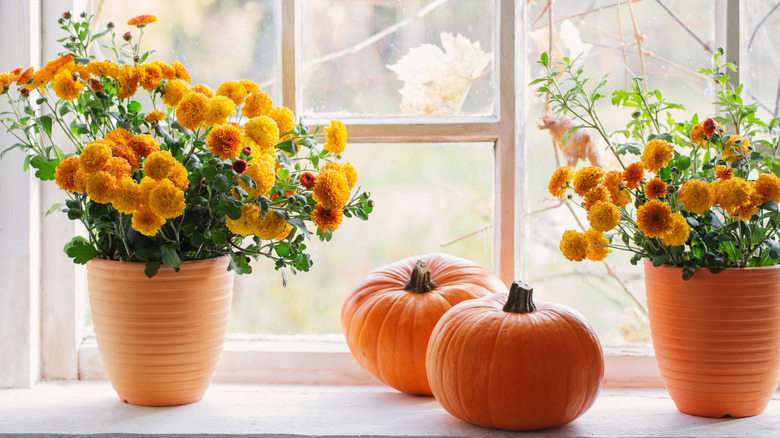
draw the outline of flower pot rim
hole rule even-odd
[[[115,263],[124,264],[130,266],[145,266],[148,262],[136,262],[128,261],[112,260],[100,258],[93,258],[86,263],[89,264],[110,263],[114,264]],[[181,262],[182,266],[186,265],[190,265],[207,262],[212,262],[220,260],[229,258],[229,255],[223,255],[221,256],[204,259],[183,261]],[[172,269],[161,264],[160,269]]]
[[[754,272],[764,270],[773,270],[780,269],[780,263],[775,265],[755,267],[733,268],[721,268],[717,273],[730,272],[743,272],[750,271]],[[659,266],[654,266],[650,260],[644,260],[645,267],[660,270],[667,270],[682,271],[683,267],[674,266],[666,264]],[[709,267],[697,267],[694,268],[697,272],[702,271],[710,272]]]

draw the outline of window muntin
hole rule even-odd
[[[780,30],[780,6],[775,2],[743,2],[745,31],[741,32],[746,41],[747,58],[749,63],[749,69],[742,76],[743,81],[747,83],[747,95],[759,104],[760,114],[774,118],[780,116],[780,51],[777,44],[777,35]]]

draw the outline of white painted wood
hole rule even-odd
[[[139,407],[122,403],[107,382],[45,382],[30,390],[0,390],[0,436],[23,434],[27,437],[37,437],[89,435],[93,437],[139,436],[194,437],[230,436],[275,437],[309,436],[374,437],[487,437],[510,436],[565,437],[731,437],[775,438],[780,435],[780,393],[776,394],[765,412],[755,417],[739,419],[697,417],[679,413],[664,390],[603,390],[591,409],[570,424],[555,428],[527,433],[513,433],[477,427],[457,419],[443,410],[434,398],[405,395],[388,388],[373,386],[349,386],[343,387],[276,385],[212,385],[202,401],[189,405],[166,408]]]
[[[85,321],[85,278],[83,268],[78,267],[64,254],[63,247],[75,234],[76,223],[60,212],[55,212],[42,218],[41,229],[41,251],[42,257],[41,288],[41,373],[43,379],[78,379],[78,347],[82,340]],[[57,57],[63,47],[56,40],[68,34],[59,28],[57,21],[65,11],[70,11],[77,16],[88,7],[87,0],[43,0],[41,14],[42,41],[41,64]],[[41,188],[41,210],[46,213],[54,204],[65,202],[66,194],[52,182],[44,182]],[[63,132],[54,138],[67,154],[75,151],[75,147]]]
[[[0,272],[2,280],[0,287],[0,387],[29,387],[37,381],[40,371],[39,279],[40,267],[40,215],[39,184],[30,173],[24,173],[22,166],[24,155],[16,150],[7,154],[0,164]],[[4,72],[20,67],[37,66],[40,36],[40,2],[32,1],[0,1],[0,40],[3,48],[0,52],[0,71]],[[0,131],[0,151],[16,142],[13,136]],[[9,108],[4,104],[0,104],[3,111]]]

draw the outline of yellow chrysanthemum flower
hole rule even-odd
[[[596,202],[603,202],[612,203],[611,195],[608,189],[603,185],[598,185],[583,196],[583,206],[588,212]]]
[[[704,135],[704,127],[703,129],[704,122],[695,125],[691,128],[690,135],[691,141],[695,146],[700,147],[707,145],[707,139]]]
[[[140,206],[140,186],[130,177],[125,177],[120,179],[117,185],[117,189],[111,202],[115,209],[120,212],[126,214],[131,214]]]
[[[162,102],[169,107],[175,108],[184,96],[190,92],[190,87],[183,81],[179,79],[173,79],[166,82],[162,97]]]
[[[133,134],[127,130],[123,128],[116,128],[108,133],[103,140],[110,141],[115,144],[121,145],[127,143],[132,137],[133,139]]]
[[[349,199],[350,189],[345,175],[341,172],[331,169],[320,172],[316,183],[312,193],[314,200],[328,210],[333,210],[340,209],[345,206]]]
[[[239,218],[234,220],[226,216],[226,224],[230,232],[243,236],[254,234],[256,226],[262,219],[262,214],[260,208],[255,204],[244,204],[241,208],[241,214]]]
[[[78,80],[73,80],[71,71],[64,70],[57,73],[54,77],[53,85],[52,87],[56,95],[63,100],[70,101],[79,97],[86,85],[82,82]]]
[[[650,199],[657,198],[666,198],[667,191],[667,184],[659,178],[655,177],[647,182],[644,187],[644,191],[646,198]]]
[[[117,188],[116,179],[107,172],[103,171],[98,171],[88,175],[86,181],[86,194],[95,202],[103,204],[109,203],[113,198]]]
[[[723,147],[722,158],[727,161],[733,163],[743,158],[741,157],[747,155],[749,151],[747,147],[749,146],[750,140],[738,135],[732,135]]]
[[[132,228],[142,234],[150,237],[156,235],[159,230],[166,220],[154,213],[148,205],[141,205],[138,209],[133,212],[131,222]]]
[[[753,191],[753,187],[748,182],[741,178],[735,177],[733,178],[719,182],[716,187],[715,192],[717,202],[725,212],[731,213],[743,205],[750,204]]]
[[[285,230],[287,223],[281,215],[279,215],[271,209],[257,225],[253,233],[262,240],[272,240],[282,232]]]
[[[238,81],[244,88],[246,90],[247,96],[253,92],[260,90],[260,86],[256,83],[250,80],[246,79],[243,79]]]
[[[293,228],[290,224],[286,224],[285,228],[283,231],[273,238],[273,240],[278,241],[279,241],[284,239],[289,235]]]
[[[139,184],[139,201],[141,205],[148,205],[149,201],[149,195],[152,189],[156,188],[160,183],[160,182],[148,176],[142,178]]]
[[[673,213],[671,219],[671,229],[662,237],[662,241],[665,245],[672,246],[680,246],[686,243],[690,235],[690,229],[685,217],[677,213]]]
[[[295,122],[294,115],[291,110],[282,106],[277,107],[272,107],[268,115],[271,118],[276,122],[280,135],[286,134],[295,128]]]
[[[183,212],[185,207],[184,192],[174,186],[172,182],[168,180],[164,180],[150,190],[149,195],[148,204],[152,211],[159,216],[165,219],[170,219],[180,216]]]
[[[144,90],[151,91],[155,89],[163,78],[163,74],[161,69],[159,66],[152,63],[142,64],[137,66],[139,80],[139,84]]]
[[[86,193],[86,184],[89,174],[85,172],[82,168],[79,168],[74,177],[74,193]]]
[[[753,184],[755,196],[754,204],[758,206],[762,205],[768,201],[773,201],[780,204],[780,178],[779,178],[773,174],[759,174]]]
[[[330,230],[334,231],[338,229],[343,218],[343,213],[341,209],[328,210],[321,205],[316,205],[315,209],[312,213],[312,220],[316,226],[317,225],[321,232],[325,232],[326,230]]]
[[[137,91],[139,79],[138,69],[131,65],[122,65],[120,73],[116,80],[117,82],[117,98],[122,99],[132,97]]]
[[[714,205],[716,200],[714,187],[709,182],[693,179],[684,183],[679,190],[679,199],[685,209],[692,213],[701,214],[708,210]]]
[[[279,133],[277,125],[270,117],[264,116],[259,116],[249,120],[243,127],[245,136],[242,142],[251,147],[254,151],[265,154],[273,152],[275,146],[279,139]]]
[[[603,177],[605,173],[601,168],[594,166],[589,166],[580,169],[575,173],[572,182],[573,189],[578,195],[583,196],[590,190],[603,183]]]
[[[131,175],[132,171],[131,165],[125,159],[120,157],[112,156],[107,162],[105,166],[105,171],[112,175],[115,179],[120,180],[124,177]]]
[[[551,195],[559,198],[563,198],[568,185],[572,181],[574,174],[570,168],[565,166],[561,166],[554,171],[550,179],[548,186],[548,190]]]
[[[86,68],[89,73],[94,76],[101,77],[109,77],[115,79],[119,76],[120,72],[120,66],[114,62],[106,60],[107,61],[92,61],[87,64]]]
[[[146,122],[151,124],[155,124],[165,119],[166,118],[166,114],[162,111],[151,111],[145,116],[145,120]]]
[[[267,194],[270,189],[275,185],[275,170],[274,166],[270,164],[268,160],[252,160],[243,174],[251,178],[255,181],[256,187],[252,188],[243,181],[244,180],[239,179],[239,186],[248,193],[253,196],[261,196]]]
[[[151,63],[156,66],[161,69],[160,70],[164,79],[168,80],[172,80],[176,78],[176,70],[171,66],[161,61],[157,60]]]
[[[241,83],[237,81],[228,81],[221,84],[217,89],[216,94],[219,96],[224,96],[228,98],[234,102],[235,106],[241,105],[247,97],[248,93],[247,91]]]
[[[594,204],[590,209],[587,216],[590,226],[596,230],[606,232],[611,230],[617,226],[620,220],[620,213],[616,206],[609,202],[599,201]]]
[[[114,157],[123,159],[130,165],[131,173],[138,170],[140,166],[140,159],[136,153],[130,148],[124,144],[114,144],[111,150]]]
[[[759,213],[758,206],[752,202],[746,204],[739,207],[733,212],[732,211],[732,216],[738,217],[743,221],[748,221],[755,215]]]
[[[225,96],[217,95],[209,100],[207,112],[203,123],[207,126],[212,126],[226,123],[229,116],[235,113],[236,105],[232,100]]]
[[[641,162],[637,162],[627,165],[623,172],[622,177],[623,181],[628,189],[632,190],[638,187],[644,178],[644,168]]]
[[[151,154],[160,150],[159,144],[157,142],[151,135],[145,134],[140,134],[135,136],[134,136],[126,142],[126,146],[132,150],[140,157],[147,157]]]
[[[204,84],[195,84],[190,89],[191,92],[198,93],[203,95],[209,99],[213,98],[216,95],[214,90],[210,87]]]
[[[206,118],[209,107],[209,99],[203,94],[195,92],[190,92],[180,100],[176,108],[176,118],[179,124],[187,129],[194,130],[200,127]]]
[[[341,167],[347,179],[348,185],[350,189],[354,188],[357,181],[357,173],[355,169],[350,162],[344,162]]]
[[[65,159],[58,164],[55,170],[55,182],[60,189],[72,193],[77,191],[76,175],[80,167],[80,158],[77,156],[73,156]]]
[[[187,82],[191,82],[192,78],[186,68],[178,61],[174,61],[171,65],[174,69],[176,73],[177,78]]]
[[[186,167],[180,163],[181,162],[176,161],[174,168],[171,174],[168,178],[175,186],[181,190],[186,190],[189,185],[188,173]]]
[[[67,54],[59,57],[59,58],[49,61],[44,67],[33,74],[33,82],[36,88],[38,88],[43,94],[44,90],[44,85],[52,81],[54,77],[60,70],[64,66],[72,62],[75,56],[71,54]]]
[[[165,150],[161,150],[152,153],[146,158],[143,169],[147,176],[159,181],[167,179],[174,169],[177,160],[172,156],[170,152]]]
[[[223,160],[237,158],[242,148],[241,138],[242,140],[242,130],[238,125],[230,123],[217,126],[211,130],[206,138],[206,145],[213,155],[217,156]]]
[[[272,101],[269,95],[263,91],[258,89],[250,93],[246,98],[243,105],[242,112],[243,116],[251,119],[256,117],[268,115],[273,105]]]
[[[582,261],[586,259],[590,246],[585,235],[574,230],[568,230],[564,232],[559,245],[559,248],[564,256],[571,261]]]
[[[673,225],[672,220],[672,214],[671,207],[666,203],[656,200],[650,200],[638,208],[636,214],[636,220],[637,228],[650,238],[663,237],[672,230]]]
[[[332,120],[330,125],[325,127],[324,129],[326,133],[326,141],[323,149],[337,155],[342,154],[346,147],[347,135],[346,129],[342,122],[337,120]]]
[[[104,141],[96,140],[98,141],[92,141],[83,148],[80,154],[80,167],[87,173],[93,173],[102,170],[112,156],[112,151],[109,143]]]
[[[611,201],[613,204],[620,208],[624,207],[631,201],[631,195],[630,191],[623,187],[621,187],[622,179],[622,172],[614,170],[606,173],[604,177],[604,185],[609,192]]]
[[[641,158],[641,161],[645,169],[651,172],[658,172],[662,167],[666,166],[673,157],[674,146],[665,141],[658,139],[654,139],[647,143]]]
[[[609,241],[605,237],[604,233],[591,228],[591,229],[586,230],[584,234],[587,240],[589,246],[586,256],[588,260],[595,261],[603,261],[611,251],[607,245],[609,245]]]

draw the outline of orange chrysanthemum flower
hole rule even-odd
[[[252,93],[256,91],[260,90],[260,86],[256,83],[250,80],[246,79],[243,79],[238,81],[244,88],[246,90],[247,96]]]
[[[237,81],[228,81],[221,84],[217,89],[216,94],[220,96],[224,96],[230,99],[234,102],[235,106],[238,106],[242,104],[246,98],[248,94],[246,90],[242,84]]]
[[[666,194],[667,184],[660,179],[656,177],[647,182],[644,187],[644,191],[645,195],[648,199],[659,198],[665,198]]]
[[[631,201],[631,194],[629,190],[621,186],[622,180],[622,172],[614,170],[606,173],[604,177],[604,185],[609,192],[611,201],[613,204],[620,208],[624,207]]]
[[[163,150],[156,151],[148,155],[144,162],[144,167],[143,169],[146,175],[158,181],[165,180],[172,172],[175,166],[176,160],[169,151]]]
[[[671,227],[667,234],[662,237],[662,241],[665,245],[672,246],[680,246],[686,243],[690,235],[690,229],[685,217],[677,213],[672,213]]]
[[[178,61],[175,61],[170,65],[174,68],[176,77],[177,78],[187,82],[191,82],[192,78],[186,68]]]
[[[750,140],[737,135],[731,135],[723,147],[722,158],[727,161],[732,163],[737,161],[748,154],[748,147],[750,143]]]
[[[244,236],[254,234],[256,228],[262,219],[262,213],[258,205],[254,204],[245,204],[241,206],[241,216],[237,219],[231,219],[226,216],[226,223],[228,230],[232,233]]]
[[[112,156],[107,162],[105,166],[105,171],[112,175],[115,179],[119,180],[126,176],[131,175],[132,171],[131,166],[126,159],[120,157]]]
[[[183,212],[185,207],[184,192],[174,186],[172,182],[166,179],[162,181],[149,191],[148,205],[155,214],[165,219],[170,219],[180,216]]]
[[[330,230],[334,231],[338,229],[343,217],[343,213],[341,209],[328,210],[321,205],[316,205],[315,209],[312,213],[312,221],[317,225],[321,232],[325,232],[326,230]]]
[[[189,185],[188,173],[186,167],[177,161],[171,174],[168,178],[174,185],[181,190],[186,190]]]
[[[350,189],[354,187],[357,181],[357,173],[353,166],[352,166],[350,162],[341,163],[341,167],[347,179],[348,185]]]
[[[144,89],[148,91],[154,90],[159,84],[163,77],[162,71],[159,66],[152,63],[139,65],[137,67],[139,79],[139,85]]]
[[[126,214],[131,214],[140,206],[140,188],[136,182],[130,177],[125,177],[120,179],[117,185],[117,189],[111,202],[115,209],[120,212]]]
[[[626,186],[632,190],[638,187],[641,182],[644,178],[644,168],[641,162],[636,162],[628,165],[624,170],[622,176]]]
[[[548,184],[548,190],[551,195],[562,199],[569,184],[572,180],[574,175],[573,171],[569,167],[561,166],[556,169],[553,173]]]
[[[117,96],[119,99],[123,99],[131,97],[137,92],[139,79],[139,74],[137,68],[131,65],[122,65],[120,73],[117,78]]]
[[[140,134],[133,137],[126,142],[126,146],[135,152],[138,156],[146,158],[151,154],[160,150],[159,144],[157,142],[151,135],[145,134]]]
[[[276,122],[280,135],[288,133],[295,128],[295,121],[294,116],[291,110],[285,107],[281,106],[277,107],[272,107],[268,115],[271,118]]]
[[[156,66],[161,69],[160,70],[164,79],[168,80],[172,80],[176,78],[176,72],[175,68],[161,61],[157,60],[151,63]]]
[[[584,234],[587,240],[589,247],[586,256],[588,260],[595,261],[603,261],[611,251],[607,245],[609,245],[609,241],[605,237],[604,233],[591,228],[591,229],[586,230]]]
[[[729,167],[719,165],[715,167],[715,174],[718,179],[722,181],[732,178],[733,176],[734,169]]]
[[[55,169],[55,182],[60,189],[72,193],[77,191],[78,186],[76,180],[76,175],[80,167],[80,158],[77,156],[72,156],[60,162]]]
[[[183,97],[190,92],[190,87],[183,81],[179,79],[173,79],[166,82],[163,92],[162,102],[169,107],[176,107]]]
[[[53,89],[56,95],[63,100],[70,101],[78,98],[86,86],[85,83],[78,80],[74,80],[72,72],[64,70],[58,73],[54,76]]]
[[[92,61],[87,64],[86,68],[88,72],[94,76],[101,77],[109,77],[115,79],[119,76],[121,69],[119,65],[111,61]]]
[[[214,97],[216,95],[214,90],[208,86],[203,84],[196,84],[196,85],[191,86],[190,91],[195,93],[199,93],[210,99]]]
[[[132,228],[142,234],[150,237],[156,235],[160,228],[165,223],[165,219],[154,213],[148,205],[142,205],[138,209],[133,212],[131,222]]]
[[[598,202],[603,202],[612,203],[611,195],[608,189],[603,185],[598,185],[583,196],[583,206],[588,212],[594,204]]]
[[[92,173],[103,169],[109,159],[112,155],[110,143],[98,140],[99,141],[92,141],[83,148],[80,154],[80,167],[87,173]]]
[[[127,21],[127,25],[134,26],[138,28],[142,28],[149,24],[153,23],[157,21],[156,15],[144,15],[136,16]]]
[[[300,184],[306,189],[311,189],[315,186],[316,182],[316,176],[309,172],[305,172],[300,175]]]
[[[155,124],[165,119],[166,118],[166,114],[164,112],[160,111],[150,111],[145,117],[145,121],[150,124]]]
[[[132,173],[138,170],[140,166],[140,160],[137,154],[131,149],[124,144],[115,144],[112,148],[112,152],[113,156],[124,159],[129,165]]]
[[[607,232],[615,228],[618,224],[620,220],[620,213],[616,206],[608,202],[600,201],[594,204],[589,211],[587,217],[591,227],[599,231]]]
[[[30,67],[28,68],[22,72],[16,80],[16,85],[24,85],[28,83],[33,77],[34,71],[34,67]]]
[[[43,92],[43,86],[52,81],[54,77],[62,67],[72,62],[74,55],[70,54],[65,54],[54,60],[49,61],[44,67],[33,74],[33,82],[36,88],[37,88]]]
[[[86,194],[95,202],[103,204],[109,203],[114,197],[117,188],[116,179],[106,171],[98,171],[88,175],[86,181]]]
[[[249,163],[249,165],[243,174],[252,178],[255,182],[256,187],[253,188],[246,184],[243,180],[239,179],[239,186],[248,193],[253,196],[260,196],[264,195],[274,186],[275,180],[275,171],[274,166],[270,164],[267,160],[254,160]]]
[[[241,140],[242,136],[242,130],[237,124],[223,124],[215,127],[211,130],[206,138],[206,145],[210,150],[212,154],[223,160],[236,158],[239,154],[242,148]]]
[[[722,129],[720,125],[711,118],[708,118],[702,122],[702,134],[708,139],[717,133]]]
[[[666,203],[656,200],[650,200],[638,208],[636,214],[636,220],[637,228],[650,238],[661,238],[671,231],[673,226],[671,207]]]
[[[265,154],[273,153],[275,144],[279,141],[279,133],[277,125],[270,117],[264,116],[260,116],[250,119],[244,126],[244,138],[242,142],[247,146],[251,147],[254,152]]]
[[[205,95],[195,92],[190,92],[180,100],[176,108],[176,118],[179,124],[187,129],[194,130],[200,127],[206,118],[209,107],[209,100]]]
[[[692,143],[697,147],[701,147],[706,145],[708,139],[704,136],[703,129],[703,122],[693,126],[690,131],[690,138]]]
[[[293,229],[292,225],[286,223],[285,228],[283,231],[273,238],[273,240],[278,241],[285,239],[290,233]]]
[[[662,167],[666,166],[673,157],[674,146],[665,141],[658,139],[654,139],[647,143],[641,158],[641,161],[645,169],[651,172],[658,172]]]
[[[226,123],[229,116],[235,113],[236,106],[232,100],[225,96],[217,95],[209,100],[207,112],[203,123],[207,126],[212,126]]]
[[[573,189],[578,195],[583,196],[590,190],[603,183],[603,177],[605,173],[600,167],[593,166],[589,166],[580,169],[575,173],[572,182]]]
[[[326,133],[326,141],[323,149],[337,155],[342,154],[346,147],[347,134],[346,129],[342,122],[336,120],[332,120],[330,125],[325,127],[324,129]]]
[[[313,190],[313,199],[327,210],[333,210],[340,209],[345,206],[349,199],[349,186],[346,178],[344,174],[335,170],[327,170],[320,172]]]
[[[780,178],[779,178],[773,174],[765,174],[761,173],[753,183],[755,198],[753,202],[756,206],[760,206],[769,201],[773,201],[780,204]]]
[[[696,179],[692,179],[683,184],[679,191],[679,199],[685,209],[692,213],[701,214],[708,210],[714,205],[716,200],[714,187],[708,182]]]
[[[242,115],[250,119],[256,117],[268,115],[273,105],[272,101],[269,95],[263,91],[258,89],[252,92],[246,97],[242,110]]]
[[[582,261],[586,259],[590,246],[587,238],[585,235],[574,230],[566,230],[564,233],[560,242],[559,247],[562,253],[568,260],[575,261]]]
[[[116,128],[108,133],[105,137],[104,140],[113,142],[115,144],[124,144],[132,138],[133,138],[133,134],[127,130],[123,128]]]
[[[715,191],[717,203],[728,213],[732,213],[740,207],[751,203],[751,196],[753,192],[753,188],[748,182],[741,178],[735,177],[718,183]]]
[[[282,216],[278,214],[274,211],[270,209],[265,216],[257,225],[253,233],[262,240],[272,240],[282,232],[285,230],[287,223]]]

